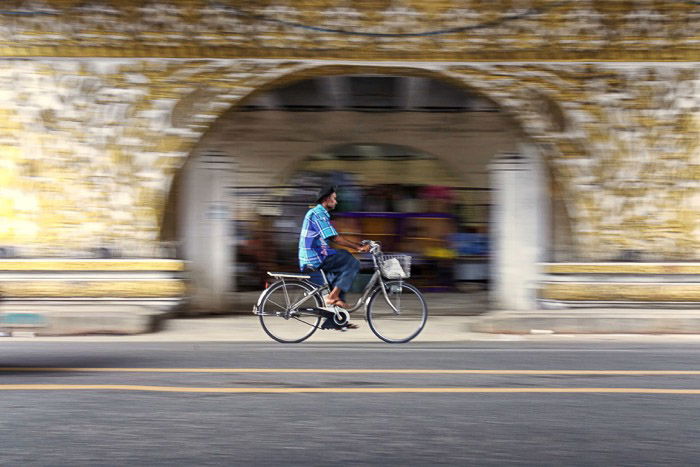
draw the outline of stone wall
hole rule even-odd
[[[248,93],[283,78],[363,71],[430,75],[460,83],[493,99],[514,117],[528,137],[540,144],[557,181],[562,185],[576,238],[578,256],[588,259],[611,259],[625,250],[639,250],[649,259],[695,259],[700,234],[698,213],[700,164],[698,116],[700,72],[691,64],[529,64],[440,64],[411,67],[373,67],[320,66],[302,61],[196,60],[129,60],[97,60],[7,61],[0,72],[2,129],[2,202],[0,244],[18,246],[24,254],[78,254],[83,247],[117,246],[128,255],[154,255],[157,244],[160,219],[172,176],[210,124]]]
[[[4,0],[0,15],[0,53],[7,56],[161,57],[260,58],[376,59],[409,60],[541,60],[545,59],[632,60],[697,60],[700,55],[700,15],[697,2],[690,0],[578,0],[574,2],[551,0],[388,0],[268,0],[252,2],[241,0],[124,0],[120,1],[48,0]]]
[[[700,248],[700,73],[696,62],[700,43],[699,7],[688,1],[579,2],[569,5],[549,1],[459,2],[416,2],[266,1],[253,11],[247,2],[87,2],[57,0],[45,2],[7,1],[0,13],[0,53],[5,55],[0,75],[0,245],[14,248],[19,255],[82,256],[99,247],[116,248],[127,256],[159,256],[159,231],[171,179],[212,124],[250,93],[306,77],[350,73],[378,73],[435,77],[464,86],[497,102],[520,125],[522,134],[540,147],[570,215],[575,258],[590,260],[618,259],[631,253],[637,259],[662,260],[698,259]],[[368,62],[368,58],[395,60],[391,63]]]

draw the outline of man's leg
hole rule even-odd
[[[321,267],[327,274],[331,274],[333,278],[332,284],[333,288],[331,292],[327,297],[327,301],[331,304],[347,308],[348,306],[341,297],[350,289],[354,280],[360,269],[360,262],[348,252],[344,250],[340,250],[336,254],[326,257],[322,263]]]

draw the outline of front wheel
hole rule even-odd
[[[298,343],[307,339],[318,329],[321,318],[319,314],[302,311],[304,308],[319,307],[323,304],[317,293],[310,297],[297,309],[291,307],[304,297],[310,295],[314,288],[300,281],[288,280],[273,283],[265,292],[261,298],[258,308],[259,319],[264,331],[273,339],[282,343]]]
[[[387,281],[385,285],[388,299],[398,311],[398,313],[387,303],[380,284],[371,294],[367,307],[367,317],[368,323],[373,333],[382,340],[389,343],[405,343],[416,337],[422,330],[426,324],[428,313],[427,305],[423,296],[419,290],[410,284],[400,281]]]

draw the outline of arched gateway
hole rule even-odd
[[[460,189],[490,191],[481,202],[492,206],[490,218],[470,219],[491,232],[491,292],[495,308],[528,310],[536,307],[537,264],[548,259],[551,249],[549,191],[546,163],[539,149],[511,114],[470,86],[445,74],[419,68],[356,65],[339,67],[315,67],[281,77],[254,90],[216,120],[197,144],[182,171],[164,221],[174,233],[169,234],[182,243],[182,252],[189,265],[193,287],[192,306],[201,310],[227,309],[234,300],[236,257],[241,255],[234,219],[246,219],[259,211],[255,195],[289,183],[282,180],[298,162],[333,145],[358,143],[401,144],[433,154],[449,167],[448,172],[457,179],[463,179]],[[439,174],[423,173],[420,183],[427,185],[441,183]],[[383,164],[384,170],[402,171],[401,162]],[[295,256],[294,244],[289,242],[287,255]],[[394,184],[400,177],[390,177]]]

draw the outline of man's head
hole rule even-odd
[[[321,204],[329,211],[335,208],[337,204],[337,200],[336,187],[332,185],[323,186],[319,191],[317,198],[317,204]]]

